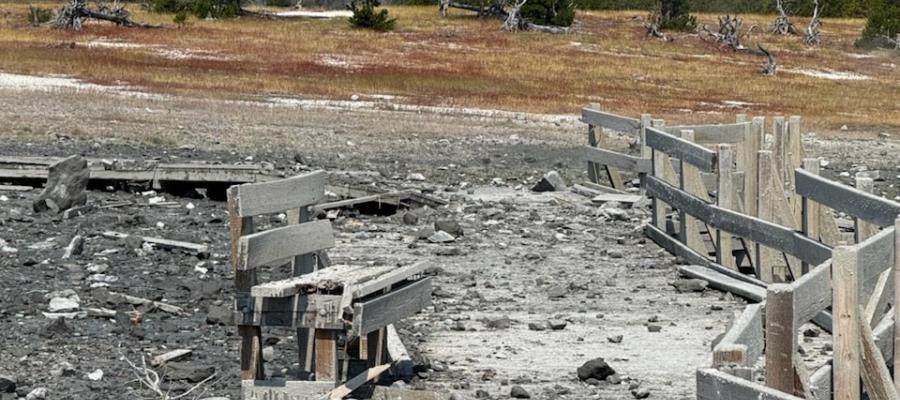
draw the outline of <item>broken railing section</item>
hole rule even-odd
[[[363,384],[376,379],[393,365],[397,374],[411,371],[410,360],[392,327],[394,322],[411,316],[431,304],[431,278],[424,276],[425,264],[417,264],[403,267],[327,265],[324,253],[335,245],[331,225],[327,220],[314,220],[314,213],[348,205],[321,203],[325,198],[325,172],[316,172],[270,182],[234,186],[228,190],[228,201],[236,291],[235,313],[240,337],[240,358],[243,398],[341,398]],[[302,372],[299,380],[279,381],[267,379],[262,356],[264,327],[287,327],[297,330],[298,359]],[[253,216],[287,213],[289,225],[258,232],[254,229]],[[259,282],[258,272],[264,270],[276,274],[290,265],[290,276],[280,280]]]
[[[596,107],[583,110],[583,120],[589,124],[589,144],[579,151],[588,164],[590,181],[573,189],[593,196],[609,193],[623,195],[618,172],[627,171],[641,176],[641,187],[627,189],[647,195],[654,206],[651,221],[645,228],[646,235],[666,250],[691,264],[678,267],[683,275],[709,281],[712,287],[738,295],[756,303],[747,307],[713,348],[712,367],[697,372],[697,391],[699,399],[858,399],[863,389],[871,398],[896,399],[897,377],[892,381],[888,366],[900,365],[900,357],[893,358],[894,325],[890,305],[900,303],[895,281],[900,264],[900,204],[874,195],[866,178],[858,176],[856,189],[818,177],[819,160],[803,158],[799,117],[772,119],[773,144],[764,146],[765,119],[739,116],[735,124],[666,127],[663,120],[633,119],[600,112]],[[800,357],[796,331],[809,321],[834,334],[835,361],[809,372]],[[641,155],[627,155],[597,148],[601,127],[622,132],[635,132]],[[835,213],[844,213],[855,221],[852,237],[839,232]],[[765,384],[756,383],[755,368],[760,356],[765,358]],[[598,184],[604,176],[610,186]]]

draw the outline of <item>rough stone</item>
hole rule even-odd
[[[599,380],[604,380],[609,376],[615,374],[616,372],[603,358],[599,357],[585,362],[582,366],[577,369],[577,375],[580,380],[584,381],[590,378],[593,378]]]
[[[434,243],[447,243],[455,241],[455,238],[450,234],[441,230],[439,230],[428,238],[428,241]]]
[[[16,390],[17,381],[16,377],[8,375],[0,375],[0,393],[14,393]]]
[[[566,189],[565,183],[562,177],[555,171],[550,171],[544,175],[540,181],[532,187],[532,191],[539,192],[543,192],[562,191]]]
[[[623,339],[623,335],[619,334],[620,335],[615,335],[608,337],[607,336],[607,340],[611,343],[615,343],[616,344],[621,343]]]
[[[510,393],[510,397],[520,399],[527,399],[531,398],[531,394],[522,387],[517,385],[511,387]]]
[[[60,317],[55,319],[42,329],[40,333],[41,337],[50,338],[58,336],[67,336],[72,335],[73,331],[65,322],[65,318]]]
[[[704,280],[700,279],[679,279],[669,284],[671,284],[679,293],[694,292],[702,292],[706,290],[708,286],[708,282]]]
[[[33,203],[34,212],[44,212],[49,210],[60,212],[76,206],[85,205],[87,198],[86,191],[90,175],[87,160],[80,156],[74,155],[50,165],[47,182],[43,191]]]
[[[564,330],[567,325],[567,321],[563,320],[553,319],[548,321],[548,323],[549,327],[553,330]]]
[[[183,362],[167,363],[167,377],[174,381],[186,381],[194,383],[200,382],[211,376],[215,373],[215,368]]]
[[[439,220],[434,223],[434,227],[435,231],[443,231],[448,233],[456,237],[464,236],[464,231],[459,222],[452,220],[448,220]]]

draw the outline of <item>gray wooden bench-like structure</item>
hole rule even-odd
[[[377,366],[386,362],[386,327],[394,322],[412,315],[431,304],[431,278],[423,277],[424,264],[405,266],[330,266],[325,251],[335,245],[331,224],[326,220],[311,220],[311,207],[324,199],[326,173],[319,171],[277,181],[233,186],[227,191],[236,292],[236,318],[240,339],[241,376],[245,395],[255,388],[263,388],[268,394],[273,390],[297,390],[303,384],[278,385],[266,380],[262,355],[262,327],[296,328],[301,379],[328,382],[335,386],[347,380],[351,361]],[[254,231],[253,216],[287,213],[287,225],[259,232]],[[289,266],[292,274],[285,279],[259,283],[258,272],[262,267],[271,267],[274,273]]]

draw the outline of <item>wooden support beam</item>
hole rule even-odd
[[[774,165],[773,155],[772,151],[759,151],[757,160],[758,166],[758,186],[759,190],[758,201],[758,217],[763,220],[771,222],[775,222],[775,174],[777,174],[777,170]],[[757,269],[759,278],[763,281],[769,283],[776,282],[776,273],[784,262],[778,251],[771,248],[759,245],[757,241]]]
[[[587,161],[588,175],[590,182],[596,184],[600,183],[599,176],[600,178],[600,165],[593,161]],[[588,145],[592,147],[597,147],[598,143],[597,137],[597,133],[596,133],[598,129],[602,130],[602,127],[598,127],[594,125],[590,124],[588,127]]]
[[[735,154],[733,146],[729,145],[719,145],[717,151],[717,159],[718,163],[717,167],[719,174],[717,194],[717,203],[720,208],[727,210],[734,210],[736,205],[734,182],[734,160]],[[718,246],[716,251],[717,263],[731,269],[738,270],[733,253],[733,236],[728,232],[720,229],[717,233],[717,241]]]
[[[820,207],[817,202],[812,201],[805,197],[801,197],[801,229],[803,234],[815,240],[820,240],[819,230],[820,214]],[[817,159],[804,159],[803,164],[803,168],[808,171],[817,175],[819,174],[819,164]],[[810,267],[808,263],[802,263],[802,270],[803,274],[807,273]]]
[[[680,237],[683,244],[702,255],[707,254],[707,249],[699,230],[699,220],[680,210]],[[681,172],[680,177],[680,187],[682,191],[699,196],[707,195],[706,190],[700,178],[699,170],[691,164],[680,161]],[[680,132],[682,139],[692,142],[694,135],[693,131],[685,130]]]
[[[752,367],[763,352],[764,346],[764,327],[763,314],[765,303],[749,304],[740,315],[734,321],[729,329],[713,350],[713,367],[717,368],[729,365],[736,365],[748,367]]]
[[[801,206],[800,201],[801,197],[795,192],[795,179],[794,170],[801,167],[804,154],[802,146],[801,117],[797,116],[791,116],[788,121],[786,155],[785,159],[787,163],[784,170],[784,177],[785,189],[789,199],[793,213],[793,219],[800,222],[801,216]]]
[[[316,381],[336,381],[338,376],[337,339],[337,330],[315,330],[315,375]]]
[[[857,322],[857,327],[860,333],[861,347],[862,350],[860,359],[860,363],[862,367],[862,379],[870,400],[898,400],[898,396],[892,381],[891,376],[885,361],[875,342],[874,336],[869,323],[862,318],[863,309],[860,306]]]
[[[235,276],[235,288],[237,296],[248,296],[252,287],[257,284],[256,270],[239,270],[239,249],[241,236],[253,232],[253,222],[251,217],[241,217],[238,207],[237,186],[234,186],[227,191],[228,201],[229,228],[231,237],[232,251],[231,257]],[[238,334],[241,340],[239,344],[241,376],[241,380],[260,380],[265,378],[262,355],[262,349],[261,330],[259,326],[251,326],[245,325],[246,320],[238,322]],[[243,310],[245,315],[252,310]]]
[[[787,393],[797,395],[802,395],[802,388],[798,388],[795,384],[794,367],[798,346],[795,321],[793,291],[791,285],[781,284],[772,284],[767,290],[765,319],[766,363],[766,383],[768,387]]]
[[[855,236],[856,243],[860,243],[873,236],[878,231],[878,227],[871,223],[855,217]],[[874,190],[874,180],[869,177],[857,175],[855,178],[856,189],[867,194],[873,194]]]
[[[769,388],[760,384],[742,379],[714,369],[700,369],[697,373],[697,400],[800,400],[801,398]]]
[[[647,138],[648,146],[656,150],[662,151],[673,157],[678,158],[695,166],[703,172],[714,172],[716,167],[716,153],[702,146],[695,143],[689,142],[654,127],[647,128]]]
[[[809,173],[803,170],[795,170],[797,191],[801,195],[813,199],[821,204],[884,228],[893,225],[895,218],[900,212],[900,203],[854,189],[845,185]]]
[[[834,350],[833,383],[835,400],[860,400],[860,345],[858,295],[859,287],[857,250],[846,247],[840,246],[834,249],[832,269],[833,277],[833,289],[834,333],[833,346]]]
[[[590,125],[601,127],[606,127],[613,130],[625,133],[631,133],[637,131],[640,127],[641,121],[633,118],[625,117],[614,114],[601,111],[601,106],[595,103],[588,107],[582,108],[582,121]]]

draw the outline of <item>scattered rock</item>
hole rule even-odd
[[[263,348],[262,353],[262,357],[264,361],[268,362],[272,362],[275,358],[274,353],[274,348],[271,346],[267,346]]]
[[[70,363],[66,361],[62,361],[50,370],[50,375],[57,378],[60,377],[65,377],[74,376],[76,373],[74,366]]]
[[[409,225],[415,225],[419,223],[419,218],[415,213],[409,212],[405,212],[402,218],[403,223]]]
[[[599,380],[604,380],[609,376],[614,374],[617,372],[602,358],[599,357],[585,362],[582,366],[577,369],[577,375],[580,380],[584,381],[590,378],[593,378]]]
[[[455,241],[455,237],[448,233],[442,230],[438,230],[432,235],[428,239],[429,242],[436,243],[449,243]]]
[[[25,398],[27,400],[43,400],[47,399],[47,396],[49,392],[48,388],[40,387],[29,392]]]
[[[214,325],[221,325],[225,326],[232,325],[232,321],[233,317],[230,307],[224,306],[212,306],[208,309],[206,320],[207,324]]]
[[[419,173],[411,173],[407,175],[407,180],[414,181],[424,181],[427,179],[426,178],[423,174]]]
[[[611,375],[606,378],[606,382],[610,383],[611,384],[617,385],[622,383],[622,379],[618,374],[615,374]]]
[[[566,189],[565,183],[562,177],[555,171],[550,171],[544,175],[540,181],[532,187],[532,191],[539,192],[543,192],[562,191]]]
[[[645,399],[649,397],[650,397],[650,393],[648,390],[644,389],[636,389],[631,391],[632,396],[636,399]]]
[[[86,192],[87,186],[90,176],[90,172],[87,161],[79,155],[73,155],[50,165],[48,177],[44,190],[33,203],[34,212],[42,212],[51,210],[57,213],[73,207],[86,204],[87,197]]]
[[[661,331],[662,329],[663,328],[659,325],[655,324],[648,324],[647,327],[648,331],[652,333],[656,333]]]
[[[613,343],[617,344],[622,342],[623,340],[623,335],[619,334],[620,335],[615,335],[608,337],[607,336],[607,340],[611,343]]]
[[[74,256],[81,255],[84,249],[84,239],[82,235],[77,235],[72,238],[69,244],[66,248],[62,257],[62,259],[69,259]]]
[[[174,381],[185,381],[195,383],[200,382],[216,373],[214,367],[207,367],[185,362],[174,362],[167,364],[167,377]]]
[[[62,337],[66,337],[71,335],[73,331],[65,322],[65,318],[56,318],[41,330],[40,336],[47,338],[51,338],[59,336]]]
[[[564,320],[562,320],[553,319],[548,321],[548,323],[549,327],[553,330],[563,330],[567,326],[567,322]]]
[[[510,393],[510,397],[520,399],[527,399],[531,398],[531,397],[530,393],[526,391],[523,387],[516,385],[511,387]]]
[[[532,322],[528,324],[528,326],[529,330],[538,331],[543,331],[549,328],[548,324],[545,320],[544,322]]]
[[[0,375],[0,393],[14,393],[16,390],[17,381],[16,377],[7,375]]]
[[[498,329],[500,330],[509,328],[511,324],[511,320],[507,317],[498,317],[500,318],[489,319],[486,323],[487,327],[493,329]]]
[[[79,299],[77,295],[70,297],[56,297],[51,299],[49,304],[48,311],[52,313],[61,312],[73,311],[78,310],[79,306]]]
[[[464,236],[464,232],[462,227],[457,221],[451,220],[439,220],[434,223],[434,227],[435,231],[443,231],[452,235],[456,237]]]
[[[547,294],[548,298],[552,299],[561,298],[565,297],[568,293],[568,289],[566,286],[559,285],[551,287],[547,290]]]
[[[669,284],[672,286],[680,293],[693,292],[702,292],[706,290],[708,286],[708,282],[704,280],[700,279],[679,279]]]
[[[95,381],[99,381],[103,378],[104,374],[102,370],[100,369],[96,369],[96,370],[90,373],[86,376],[88,380]]]

